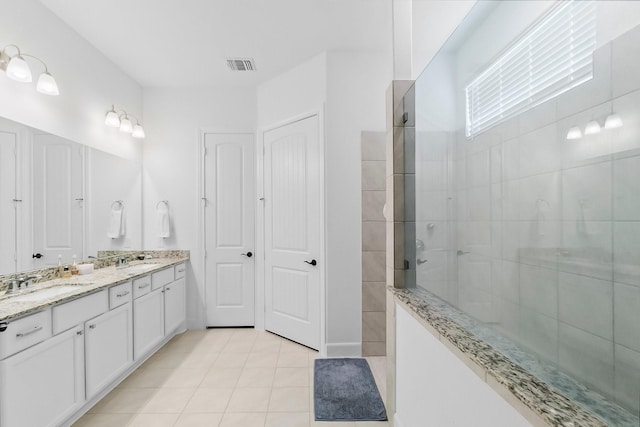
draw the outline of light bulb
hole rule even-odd
[[[105,118],[105,125],[111,127],[119,127],[120,125],[120,120],[117,114],[114,109],[111,109],[107,114]]]
[[[570,128],[567,134],[566,139],[569,140],[576,140],[582,138],[582,133],[579,127],[575,126],[571,128]]]
[[[37,88],[38,92],[48,95],[55,96],[59,96],[59,90],[56,82],[52,75],[45,71],[45,72],[40,75],[37,84]]]
[[[613,113],[607,117],[604,125],[605,129],[612,129],[619,128],[623,126],[623,122],[621,118],[618,114]]]
[[[132,137],[141,139],[145,138],[145,135],[143,127],[138,123],[133,127],[132,136]]]
[[[130,133],[132,133],[133,127],[131,122],[126,115],[121,121],[119,130],[123,132]]]
[[[6,71],[7,76],[13,80],[20,82],[28,83],[32,82],[32,76],[31,71],[26,61],[20,55],[16,55],[12,57],[7,66]]]
[[[598,122],[594,120],[590,120],[586,125],[584,133],[585,135],[589,135],[598,133],[602,130]]]

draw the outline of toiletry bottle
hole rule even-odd
[[[63,274],[62,260],[62,256],[60,253],[58,256],[58,273],[59,277],[64,277]]]
[[[78,275],[77,258],[75,254],[74,254],[72,258],[73,260],[70,270],[71,270],[71,275]]]

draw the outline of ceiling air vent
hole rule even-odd
[[[254,60],[251,58],[233,58],[231,59],[226,59],[228,67],[233,71],[256,71]]]

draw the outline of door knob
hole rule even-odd
[[[40,253],[35,253],[37,254],[32,254],[32,258],[36,258],[39,259],[43,257],[44,256]]]
[[[317,264],[316,260],[314,259],[310,260],[312,261],[307,261],[305,260],[304,262],[313,266],[316,266]]]
[[[241,253],[241,255],[243,255],[249,258],[250,258],[254,255],[253,254],[252,252],[248,252],[246,253]]]
[[[427,260],[417,259],[417,265],[420,265],[427,262]]]

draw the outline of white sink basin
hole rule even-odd
[[[161,264],[153,263],[146,263],[144,264],[140,264],[132,265],[122,269],[124,271],[131,273],[137,274],[146,272],[159,266]]]
[[[79,289],[78,285],[60,285],[31,292],[23,295],[13,296],[11,297],[11,301],[18,302],[34,302],[43,300],[59,296]]]

